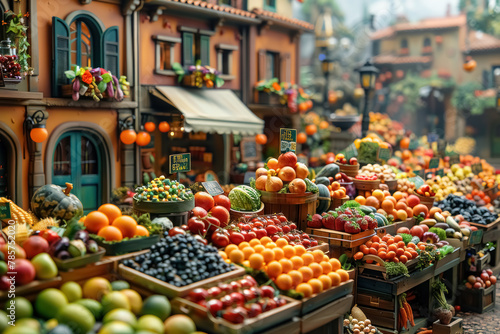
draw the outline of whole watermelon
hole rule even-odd
[[[41,219],[49,217],[57,218],[65,220],[69,220],[76,216],[83,216],[83,208],[82,204],[78,198],[70,192],[73,187],[71,183],[66,183],[66,187],[64,190],[62,187],[52,184],[45,185],[36,190],[31,201],[31,209],[35,215]]]
[[[241,185],[232,189],[229,194],[229,198],[231,202],[231,209],[239,211],[256,211],[260,209],[261,205],[260,194],[256,190],[251,187],[245,185]]]

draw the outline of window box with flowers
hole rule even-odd
[[[14,84],[21,82],[22,77],[33,73],[33,69],[29,67],[28,60],[30,57],[28,50],[29,46],[27,32],[28,28],[27,21],[30,13],[22,14],[23,13],[16,14],[10,10],[3,13],[2,28],[7,39],[1,43],[0,54],[0,63],[2,64],[4,81],[7,83]]]
[[[172,68],[178,77],[178,82],[185,86],[190,87],[205,88],[221,88],[224,84],[224,80],[220,77],[220,73],[215,69],[211,67],[207,66],[202,66],[201,61],[197,61],[196,65],[187,66],[187,70],[178,63],[173,63]]]
[[[422,53],[423,55],[427,55],[432,54],[432,46],[424,46],[422,49]]]
[[[125,76],[121,76],[119,79],[110,72],[100,68],[81,68],[77,66],[72,70],[64,71],[67,78],[72,80],[72,84],[62,86],[63,96],[67,97],[72,96],[74,101],[78,101],[82,97],[90,97],[97,102],[105,98],[113,99],[119,102],[129,95],[130,85],[127,81]]]
[[[261,104],[266,104],[275,105],[280,104],[288,107],[291,113],[299,111],[303,113],[312,108],[312,101],[309,95],[305,93],[303,89],[294,84],[283,82],[280,83],[277,77],[269,80],[263,80],[256,83],[255,92],[255,102]]]
[[[400,55],[409,55],[409,48],[401,48],[400,51]]]

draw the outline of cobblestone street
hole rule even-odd
[[[500,284],[497,284],[496,301],[497,301],[494,309],[482,314],[470,313],[459,313],[458,316],[462,317],[464,321],[463,322],[464,334],[500,334],[500,306],[499,302],[500,294]]]

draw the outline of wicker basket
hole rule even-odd
[[[360,180],[354,179],[354,184],[357,190],[364,190],[362,191],[369,190],[378,189],[380,184],[380,180]]]
[[[435,197],[430,197],[422,196],[417,193],[414,194],[420,199],[420,204],[423,204],[427,206],[429,210],[434,206]]]
[[[353,178],[357,176],[355,175],[358,175],[359,169],[359,164],[355,165],[344,164],[340,164],[336,163],[339,167],[341,173],[342,172],[348,176]]]

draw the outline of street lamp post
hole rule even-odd
[[[334,61],[328,54],[328,50],[327,50],[324,58],[321,63],[324,76],[325,80],[324,96],[323,101],[324,105],[324,113],[327,118],[329,117],[329,81],[330,73],[333,71],[334,67]]]
[[[362,124],[362,137],[366,137],[369,127],[369,121],[368,106],[369,96],[372,90],[374,90],[376,77],[379,72],[379,70],[372,64],[370,60],[367,60],[365,64],[357,70],[360,75],[360,83],[365,95],[364,100],[364,104]]]

